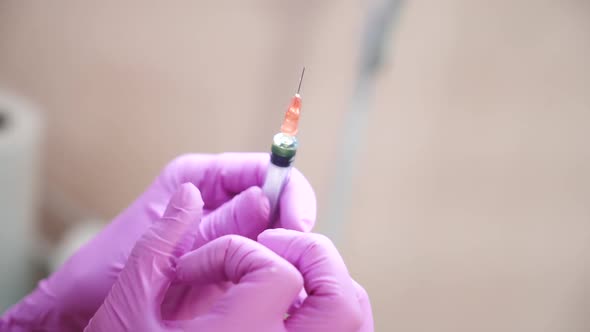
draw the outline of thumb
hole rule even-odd
[[[157,314],[159,310],[151,310],[159,307],[170,283],[175,277],[175,267],[177,258],[192,248],[194,238],[201,218],[204,204],[199,191],[193,184],[184,183],[176,192],[170,200],[162,218],[153,224],[137,242],[132,250],[125,266],[104,302],[88,326],[91,327],[95,322],[98,326],[114,328],[121,325],[125,328],[134,327],[134,322],[142,321],[148,324],[151,319],[156,317],[146,317],[146,313],[151,312]]]

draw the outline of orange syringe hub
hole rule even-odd
[[[291,102],[287,111],[283,122],[281,128],[281,133],[292,136],[296,136],[298,129],[299,120],[300,116],[301,104],[301,97],[299,94],[295,94],[291,101]]]

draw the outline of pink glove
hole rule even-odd
[[[0,331],[38,330],[51,331],[80,331],[99,308],[126,262],[130,252],[141,235],[161,216],[170,198],[182,183],[189,182],[200,188],[205,204],[203,213],[204,217],[194,240],[194,249],[213,239],[228,234],[239,234],[253,239],[267,227],[268,211],[268,202],[259,188],[263,182],[269,158],[267,154],[248,154],[232,153],[217,155],[187,155],[177,158],[168,165],[154,182],[137,200],[117,217],[99,234],[76,253],[57,271],[47,279],[40,282],[36,290],[8,311],[0,320]],[[312,189],[301,173],[294,169],[280,202],[280,215],[277,224],[272,226],[309,231],[315,222],[315,198]],[[203,311],[211,301],[225,291],[225,285],[210,285],[204,289],[199,301],[190,297],[191,302]],[[171,287],[167,298],[170,304],[183,303],[174,296],[182,296],[187,286]],[[173,318],[182,314],[174,311],[178,308],[171,305],[166,307],[165,314]]]
[[[137,243],[126,265],[103,304],[87,326],[85,331],[227,331],[373,331],[370,303],[365,291],[351,279],[341,257],[328,239],[322,236],[279,229],[266,231],[259,236],[260,243],[235,235],[223,236],[177,259],[191,248],[191,242],[197,229],[201,212],[197,188],[187,183],[173,197],[161,221],[155,223]],[[162,317],[160,310],[167,289],[175,279],[180,282],[197,285],[229,282],[236,284],[212,305],[208,312],[182,320],[167,320]],[[291,307],[304,285],[308,295],[298,308]],[[284,319],[289,310],[290,316]]]

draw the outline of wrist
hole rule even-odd
[[[40,329],[46,331],[59,330],[59,315],[56,315],[56,304],[55,297],[48,291],[47,284],[47,280],[41,280],[34,290],[19,302],[14,305],[5,312],[0,319],[0,331],[28,331]]]

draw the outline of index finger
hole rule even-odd
[[[231,199],[235,195],[253,186],[258,186],[262,184],[268,163],[268,155],[261,153],[225,153],[221,154],[187,154],[179,156],[167,165],[159,177],[163,185],[175,187],[186,182],[192,183],[200,189],[207,209],[214,209]]]
[[[279,205],[279,219],[276,227],[283,228],[305,232],[310,232],[315,223],[316,213],[316,199],[315,194],[310,184],[300,171],[293,167],[289,180],[284,187],[281,197]]]
[[[216,209],[239,193],[253,186],[262,186],[264,181],[269,162],[269,153],[224,153],[219,155],[203,154],[188,154],[178,157],[167,166],[160,176],[164,185],[174,187],[167,190],[172,191],[182,183],[191,182],[200,189],[204,200],[206,209]],[[285,184],[279,205],[280,214],[279,219],[275,226],[294,230],[309,231],[314,226],[316,215],[316,203],[315,194],[310,184],[300,171],[293,167],[289,181]]]

